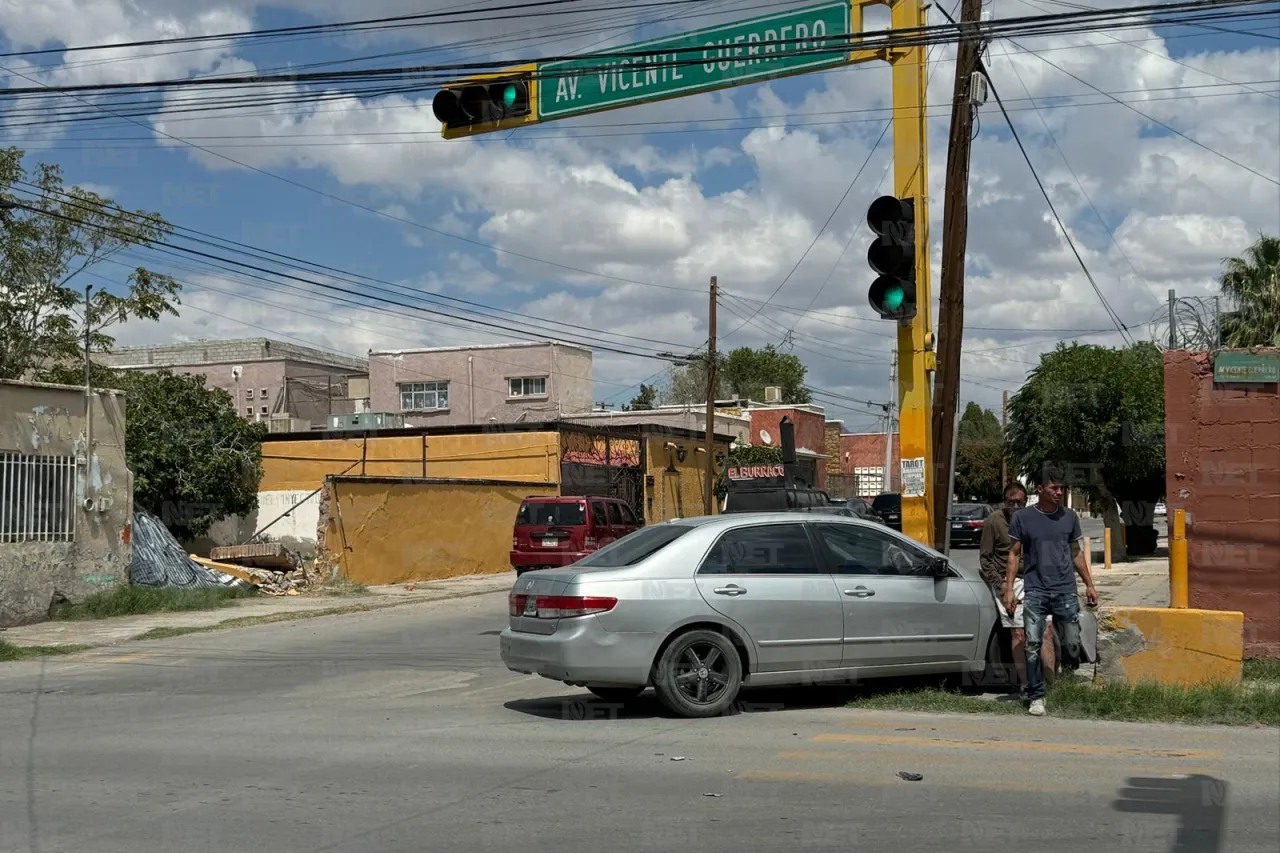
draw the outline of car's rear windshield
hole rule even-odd
[[[901,496],[897,494],[882,494],[875,498],[872,505],[877,511],[882,511],[898,509],[901,505]]]
[[[957,518],[973,520],[978,520],[985,519],[990,513],[989,508],[983,505],[962,505],[953,508],[953,516]]]
[[[554,503],[544,502],[525,502],[520,507],[516,521],[516,525],[549,526],[578,526],[586,523],[584,506],[577,502]]]
[[[620,538],[601,549],[590,553],[575,563],[573,567],[617,568],[635,565],[652,556],[667,545],[690,532],[693,528],[686,525],[663,524],[642,529]]]

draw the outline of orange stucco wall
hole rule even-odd
[[[558,484],[546,483],[517,486],[459,482],[439,483],[380,481],[360,482],[337,478],[329,483],[337,498],[331,501],[325,542],[330,558],[344,576],[357,583],[380,585],[510,571],[509,554],[513,526],[520,503],[527,496],[558,494]]]

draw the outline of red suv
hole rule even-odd
[[[570,565],[595,550],[642,527],[643,523],[628,504],[616,498],[587,496],[564,497],[529,497],[520,506],[514,528],[510,561],[518,575],[529,570]]]

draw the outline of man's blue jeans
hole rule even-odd
[[[1042,670],[1041,651],[1048,617],[1052,615],[1058,641],[1057,648],[1060,657],[1067,660],[1078,660],[1081,652],[1079,617],[1079,601],[1076,592],[1050,593],[1038,591],[1026,591],[1023,602],[1026,643],[1025,647],[1028,683],[1028,696],[1030,700],[1043,699],[1045,695],[1045,684]]]

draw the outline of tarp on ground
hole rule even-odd
[[[251,585],[231,575],[205,567],[191,559],[187,551],[173,536],[159,519],[144,510],[135,508],[132,530],[132,555],[130,567],[130,580],[135,585],[153,587],[191,588],[226,587],[250,587]]]

